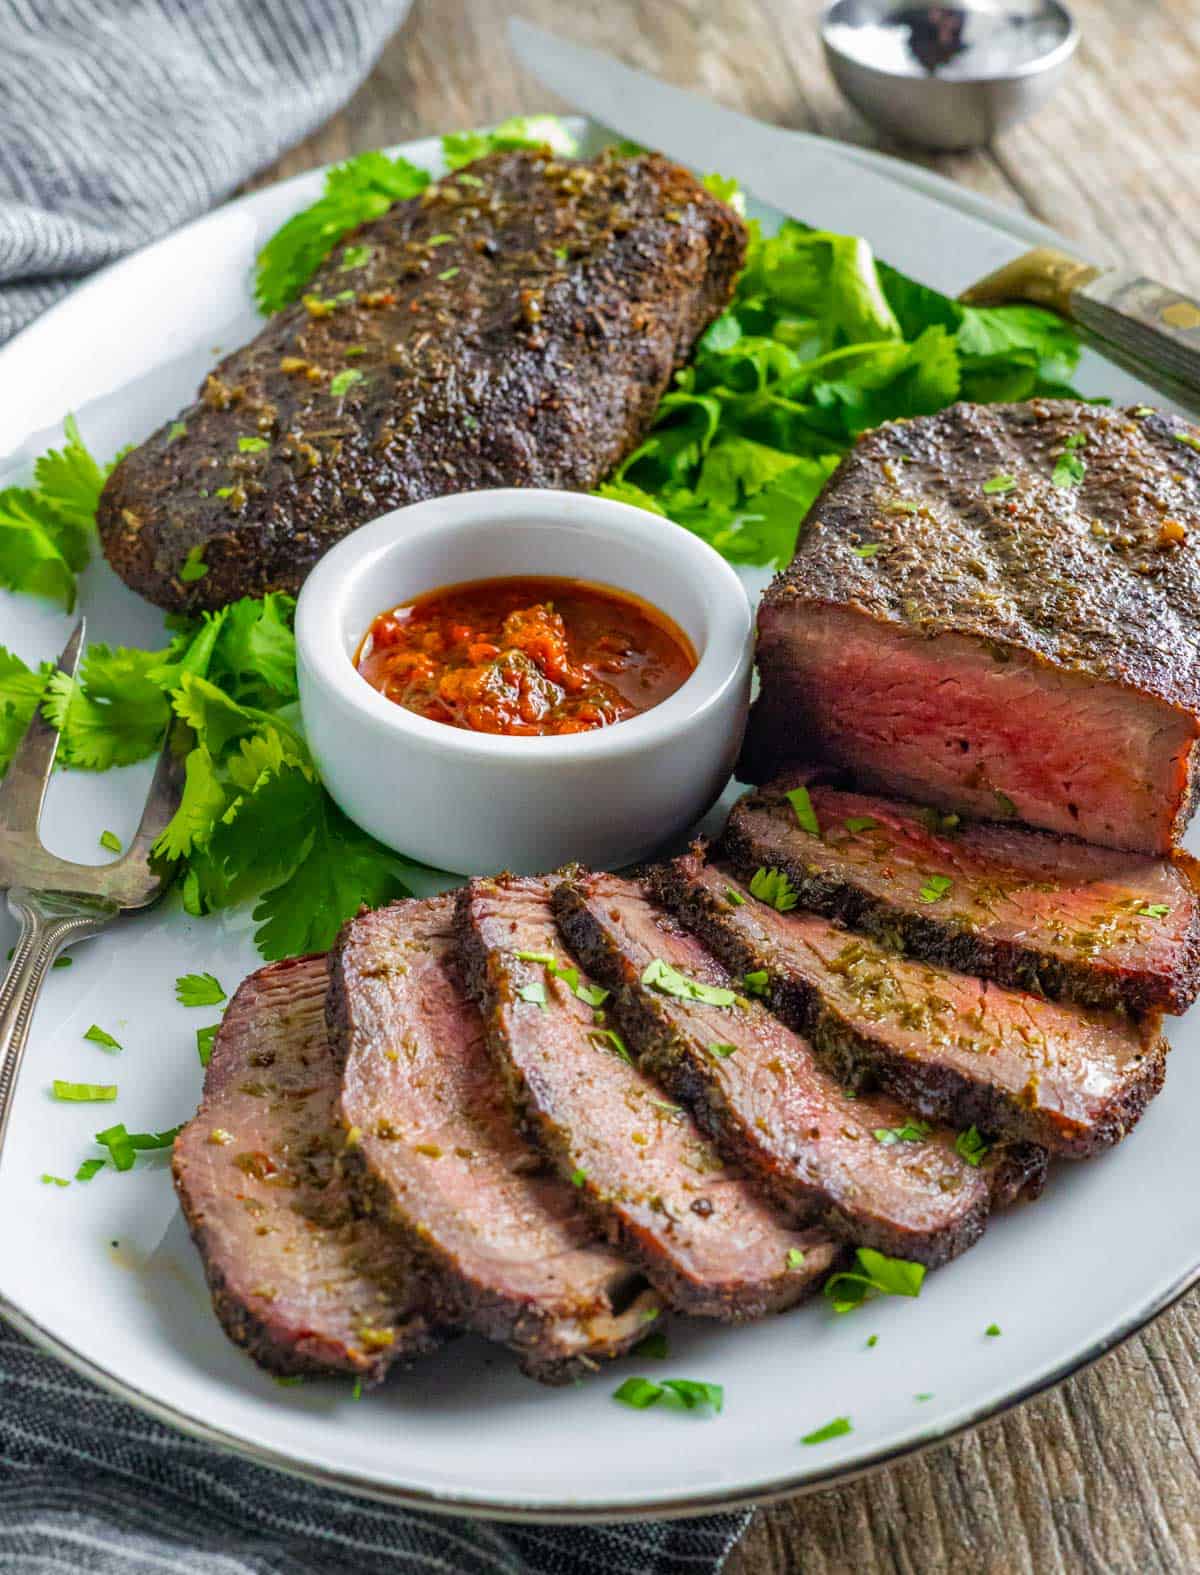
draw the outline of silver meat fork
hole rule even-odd
[[[0,890],[8,889],[8,906],[22,927],[0,994],[0,1144],[2,1148],[31,1020],[45,976],[62,948],[101,930],[120,915],[152,905],[168,888],[174,869],[153,856],[152,847],[179,804],[183,785],[182,751],[174,748],[174,726],[168,729],[138,831],[126,854],[116,862],[99,866],[80,865],[51,854],[39,843],[39,822],[58,742],[58,731],[37,710],[0,785]],[[85,621],[81,619],[60,658],[59,667],[73,678],[77,671],[84,642]]]

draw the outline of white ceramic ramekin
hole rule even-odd
[[[302,588],[296,618],[300,699],[309,746],[329,792],[351,818],[387,845],[419,861],[458,873],[549,871],[569,860],[613,868],[646,856],[705,813],[728,780],[740,745],[749,697],[754,621],[742,583],[720,556],[690,532],[635,507],[576,493],[505,488],[439,498],[395,511],[354,532],[320,561]],[[574,577],[632,592],[667,612],[691,639],[699,659],[694,673],[672,696],[638,717],[581,735],[512,738],[471,732],[420,717],[380,695],[355,669],[352,658],[375,615],[419,594],[464,581],[528,574]]]

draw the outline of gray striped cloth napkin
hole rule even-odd
[[[198,215],[325,120],[355,90],[407,9],[408,0],[0,0],[0,344],[91,271]],[[17,1575],[124,1575],[139,1569],[198,1575],[388,1575],[411,1569],[454,1575],[707,1575],[720,1569],[749,1517],[728,1515],[681,1523],[576,1528],[500,1526],[417,1515],[311,1486],[177,1435],[99,1390],[0,1322],[0,1571]]]

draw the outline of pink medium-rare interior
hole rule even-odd
[[[1023,652],[1001,652],[964,634],[922,636],[844,608],[813,609],[810,605],[764,619],[759,658],[772,699],[771,726],[785,728],[793,747],[853,771],[860,785],[994,820],[1007,817],[1104,845],[1153,852],[1169,852],[1188,799],[1192,751],[1198,734],[1194,719],[1151,696],[1038,663]]]

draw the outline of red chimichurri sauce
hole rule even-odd
[[[549,736],[590,731],[636,716],[663,701],[686,681],[697,664],[688,637],[663,613],[632,595],[583,581],[552,577],[510,577],[443,587],[378,615],[367,632],[355,661],[361,675],[386,697],[423,717],[469,730],[511,736]]]

